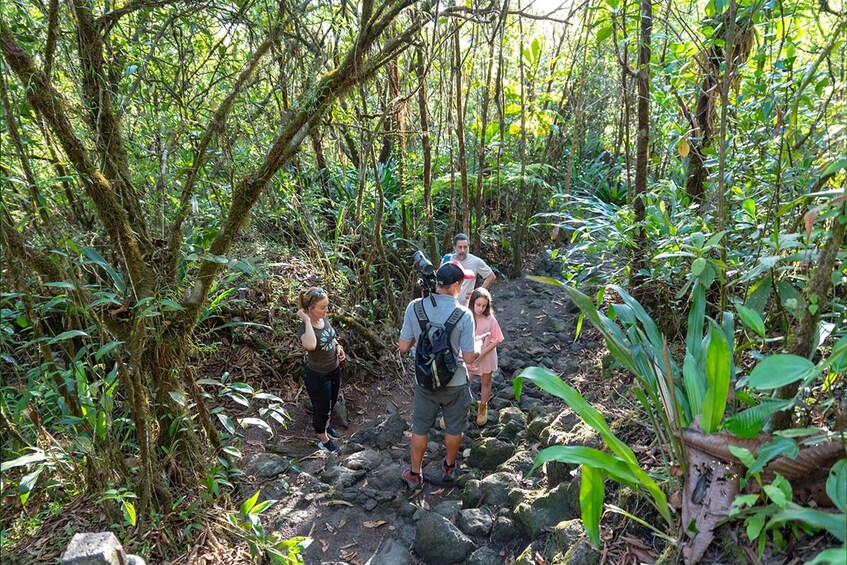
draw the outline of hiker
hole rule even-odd
[[[481,388],[476,421],[479,427],[485,426],[488,417],[487,406],[491,391],[491,382],[492,374],[498,368],[497,345],[504,341],[504,336],[498,322],[494,316],[491,293],[486,289],[481,287],[474,290],[470,299],[470,308],[474,316],[475,330],[475,335],[484,336],[480,346],[480,357],[478,361],[468,366],[469,379],[480,377]]]
[[[297,316],[302,320],[298,327],[298,334],[307,354],[304,370],[304,382],[313,406],[312,422],[318,438],[318,448],[323,451],[334,452],[339,449],[332,439],[340,439],[341,435],[333,429],[330,422],[333,409],[337,401],[342,378],[341,364],[346,360],[346,355],[342,346],[338,343],[336,330],[331,326],[327,317],[329,299],[325,290],[320,287],[312,287],[299,293]]]
[[[462,283],[475,277],[473,273],[462,268],[458,262],[452,261],[441,266],[436,273],[435,292],[426,297],[414,300],[406,308],[399,340],[399,350],[404,353],[421,341],[422,328],[415,310],[415,304],[421,304],[428,323],[444,325],[458,307],[460,315],[456,320],[449,337],[449,343],[457,368],[445,387],[432,391],[424,388],[416,379],[413,400],[411,455],[411,465],[401,476],[410,489],[419,490],[423,488],[422,462],[428,441],[428,434],[440,410],[444,415],[446,430],[444,440],[446,455],[441,463],[441,482],[454,481],[457,475],[457,456],[467,422],[471,399],[468,386],[466,365],[479,360],[479,348],[475,346],[473,318],[469,310],[457,302]]]
[[[458,300],[460,304],[468,306],[470,296],[476,284],[476,276],[479,275],[483,278],[482,288],[488,289],[497,278],[493,271],[485,261],[479,257],[474,255],[469,252],[469,239],[467,235],[463,233],[459,233],[454,236],[454,251],[449,257],[449,260],[458,261],[463,268],[473,273],[473,278],[465,281],[462,285]],[[448,261],[448,256],[445,255],[444,262]]]

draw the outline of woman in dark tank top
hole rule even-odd
[[[312,422],[319,441],[317,446],[324,451],[337,451],[338,447],[332,440],[342,437],[331,427],[331,417],[333,408],[337,400],[341,382],[341,363],[346,360],[345,352],[337,340],[337,334],[327,318],[329,299],[325,291],[319,287],[311,287],[299,295],[299,308],[297,315],[301,321],[298,329],[300,340],[307,352],[307,358],[304,367],[304,381],[313,406],[313,415]]]

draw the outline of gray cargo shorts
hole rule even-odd
[[[418,435],[426,435],[433,426],[439,411],[443,412],[447,434],[454,435],[461,435],[468,428],[468,415],[471,402],[471,396],[467,383],[459,386],[448,386],[436,391],[430,391],[416,384],[414,389],[412,432]]]

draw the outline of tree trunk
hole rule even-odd
[[[638,52],[638,67],[636,73],[636,82],[638,91],[637,110],[638,131],[637,136],[635,183],[633,201],[636,227],[631,276],[632,286],[636,287],[642,278],[639,271],[646,266],[647,244],[643,225],[646,214],[645,201],[647,189],[649,154],[650,94],[650,70],[652,19],[652,0],[640,0],[641,13],[640,24],[640,38]]]

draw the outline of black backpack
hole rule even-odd
[[[453,377],[458,367],[456,359],[450,344],[450,335],[456,324],[461,318],[463,314],[463,309],[456,307],[443,325],[430,322],[423,307],[422,300],[414,302],[414,310],[421,329],[421,332],[416,344],[415,355],[415,374],[417,383],[428,390],[435,391],[445,387]]]

